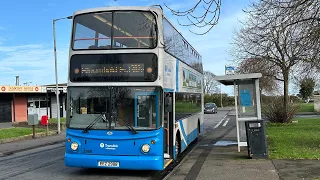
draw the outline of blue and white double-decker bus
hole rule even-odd
[[[66,139],[65,165],[73,167],[102,168],[130,169],[135,170],[162,170],[182,152],[198,137],[203,128],[203,75],[202,60],[200,55],[165,17],[161,8],[155,7],[104,7],[77,11],[73,14],[72,33],[70,47],[68,82],[68,103]]]

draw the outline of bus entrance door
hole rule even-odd
[[[146,127],[154,128],[158,127],[159,119],[159,110],[158,105],[159,107],[158,100],[158,94],[153,92],[137,92],[135,96],[135,102],[134,106],[135,110],[135,126]]]
[[[173,106],[172,102],[173,93],[167,92],[165,92],[164,97],[164,122],[163,120],[165,132],[164,133],[164,147],[165,167],[169,165],[172,160],[173,154]]]

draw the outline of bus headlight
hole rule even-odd
[[[150,150],[150,146],[148,144],[144,144],[142,147],[142,151],[145,153],[148,153]]]
[[[74,151],[76,151],[78,148],[78,143],[77,142],[73,142],[71,145],[71,149]]]

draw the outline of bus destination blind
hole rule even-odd
[[[144,76],[144,64],[142,63],[132,63],[128,64],[82,64],[81,67],[81,76],[88,76],[92,77],[103,76],[136,76],[134,77]]]

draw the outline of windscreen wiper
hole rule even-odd
[[[98,117],[91,122],[82,132],[85,133],[87,133],[90,128],[94,126],[92,125],[95,125],[98,121],[98,119],[99,121],[102,117],[103,121],[107,121],[106,116],[105,114],[107,113],[101,113]]]
[[[128,123],[129,122],[125,120],[121,118],[119,118],[123,121],[124,121],[129,130],[131,130],[133,134],[138,134],[138,132]]]

